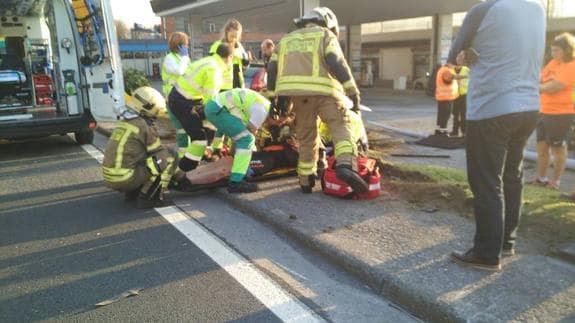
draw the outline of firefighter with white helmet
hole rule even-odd
[[[162,146],[158,132],[154,124],[154,120],[158,115],[166,110],[165,101],[161,93],[150,87],[139,87],[126,102],[127,108],[121,115],[121,120],[117,125],[110,137],[105,151],[102,170],[104,181],[107,187],[125,193],[125,201],[137,200],[137,208],[149,208],[164,206],[163,192],[168,186],[177,168],[177,152],[168,150]],[[186,181],[185,176],[179,176],[182,181]]]
[[[332,134],[337,162],[336,172],[338,177],[349,184],[355,192],[364,192],[368,190],[368,185],[357,173],[357,149],[351,133],[350,113],[359,113],[359,91],[344,56],[338,40],[339,28],[336,16],[328,7],[318,7],[294,21],[298,28],[281,39],[268,66],[268,89],[275,91],[275,95],[291,97],[295,114],[295,131],[300,144],[299,158],[297,169],[303,193],[311,193],[315,182],[320,141],[318,134],[318,116],[328,126]],[[353,103],[352,112],[345,107],[346,95]]]

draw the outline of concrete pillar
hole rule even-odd
[[[437,63],[442,64],[446,62],[448,57],[449,51],[451,47],[453,36],[453,23],[452,14],[447,14],[443,15],[433,15],[433,31],[432,35],[431,48],[432,58],[430,61],[430,70]]]
[[[300,16],[302,16],[306,13],[312,10],[313,8],[321,6],[320,5],[320,0],[300,0]]]
[[[361,25],[347,25],[346,28],[346,34],[347,38],[345,44],[346,42],[345,54],[351,69],[353,75],[356,81],[360,80],[361,76],[361,46],[362,42],[361,35]]]
[[[198,15],[190,15],[189,18],[188,32],[190,36],[190,52],[192,60],[198,59],[203,57],[203,45],[201,40],[202,32],[202,16]]]

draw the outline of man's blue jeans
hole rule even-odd
[[[467,121],[466,138],[467,172],[469,183],[474,196],[473,201],[476,225],[476,230],[473,248],[477,255],[487,260],[500,259],[502,248],[509,249],[514,246],[522,205],[523,175],[523,152],[527,140],[534,129],[537,121],[538,111],[510,114],[488,119]]]

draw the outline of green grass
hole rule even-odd
[[[525,215],[541,215],[545,214],[549,216],[558,216],[562,218],[570,218],[575,222],[575,203],[561,199],[559,191],[549,189],[530,185],[524,185],[524,211]],[[427,176],[437,183],[446,183],[463,185],[468,189],[466,173],[464,171],[438,166],[426,166],[410,164],[398,163],[394,165],[403,170],[413,172],[419,172]]]

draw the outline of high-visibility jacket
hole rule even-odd
[[[134,169],[139,165],[147,163],[150,155],[162,150],[160,138],[155,127],[151,126],[141,117],[136,118],[119,122],[111,135],[105,150],[102,166],[103,177],[106,182],[119,183],[130,181],[134,173]]]
[[[277,77],[275,87],[275,94],[289,96],[323,95],[332,96],[339,99],[350,93],[359,93],[357,86],[345,59],[337,37],[329,29],[318,26],[311,26],[293,31],[281,39],[271,60],[277,60]],[[350,77],[343,85],[330,72],[326,58],[330,54],[335,55],[341,63],[342,70]]]
[[[446,66],[442,66],[437,72],[436,83],[436,90],[435,97],[437,101],[451,101],[456,99],[459,95],[458,85],[456,80],[454,78],[449,84],[444,80],[443,75],[446,73],[456,74],[454,69]]]
[[[252,111],[254,105],[259,103],[259,107],[263,107],[265,116],[269,113],[270,105],[270,101],[257,92],[249,89],[232,89],[218,94],[214,100],[219,106],[224,107],[233,115],[243,121],[246,125],[250,122]],[[258,127],[262,124],[256,124],[254,126]]]
[[[169,57],[174,60],[177,64],[181,64],[182,58],[178,53],[170,52],[164,58],[162,62],[161,69],[161,76],[163,84],[162,87],[162,92],[165,98],[167,98],[174,85],[176,84],[177,79],[180,75],[169,73],[167,72],[165,67],[166,61]]]
[[[243,70],[244,63],[249,63],[247,54],[244,48],[240,43],[236,43],[236,47],[233,49],[231,65],[228,65],[223,75],[223,83],[222,90],[228,90],[233,88],[234,81],[234,77],[237,77],[241,88],[245,86]],[[216,40],[211,46],[209,52],[210,55],[217,55],[216,53],[217,49],[222,42],[221,40]],[[234,70],[237,71],[234,76]]]
[[[468,67],[464,66],[462,66],[457,73],[457,75],[461,76],[465,76],[467,77],[457,80],[458,86],[459,95],[462,96],[466,95],[468,91],[469,73],[470,71]]]
[[[227,66],[219,55],[213,55],[211,56],[205,57],[190,64],[183,76],[178,77],[175,86],[178,92],[187,99],[192,100],[203,100],[204,103],[215,96],[222,88],[222,75]]]

